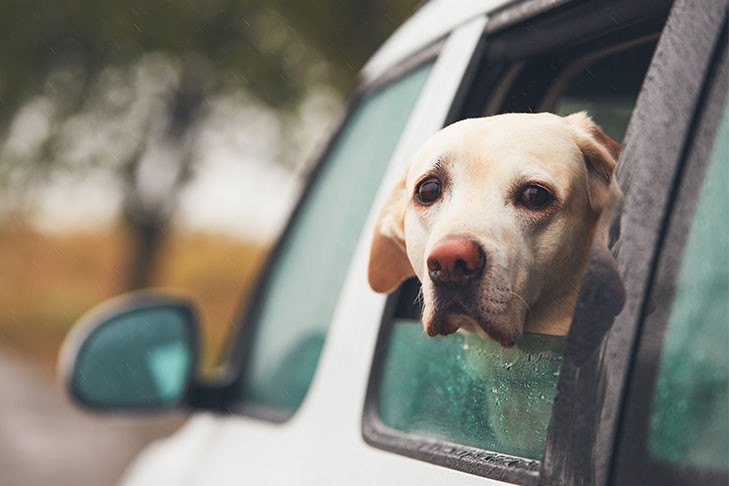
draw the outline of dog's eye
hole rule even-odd
[[[542,187],[537,185],[532,184],[523,188],[518,200],[525,206],[530,209],[539,209],[544,207],[553,201],[554,197],[549,191]]]
[[[421,182],[416,189],[415,193],[417,199],[420,203],[427,204],[433,203],[435,201],[441,196],[441,182],[437,178],[431,177]]]

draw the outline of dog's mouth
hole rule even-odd
[[[495,286],[467,291],[463,288],[439,287],[432,289],[430,296],[426,295],[423,322],[426,334],[431,337],[441,335],[445,336],[454,333],[460,329],[477,334],[485,338],[491,338],[506,348],[511,348],[522,335],[522,325],[514,321],[510,311],[512,302],[510,289],[506,287]]]

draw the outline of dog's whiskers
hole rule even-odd
[[[415,304],[422,304],[423,302],[423,290],[422,285],[421,285],[418,290],[418,292],[413,302]]]
[[[508,292],[523,302],[525,306],[530,320],[532,319],[532,315],[530,307],[523,297],[507,288]]]

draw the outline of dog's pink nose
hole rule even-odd
[[[457,284],[464,283],[468,280],[481,274],[485,264],[485,256],[483,250],[472,240],[462,237],[448,236],[436,243],[427,259],[427,265],[430,278],[435,283],[448,283]]]

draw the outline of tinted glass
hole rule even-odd
[[[351,258],[383,175],[430,69],[429,63],[366,96],[354,110],[328,155],[308,192],[276,256],[258,306],[255,322],[247,323],[256,327],[248,363],[244,372],[242,398],[246,405],[292,414],[303,400],[314,372]]]
[[[709,163],[688,238],[675,287],[675,295],[666,328],[657,381],[655,387],[648,437],[649,451],[654,460],[723,471],[729,470],[729,218],[727,214],[729,207],[729,166],[729,104],[727,104]]]
[[[385,424],[396,429],[476,447],[531,458],[541,458],[564,345],[563,337],[527,333],[512,349],[504,349],[493,340],[484,340],[474,335],[457,334],[446,338],[431,339],[424,335],[420,321],[400,319],[395,322],[385,360],[379,399],[380,417]]]

